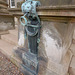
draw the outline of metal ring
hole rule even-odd
[[[25,16],[21,16],[20,19],[21,25],[26,26],[27,24],[27,18],[26,20]],[[25,23],[22,22],[22,19],[24,19]]]

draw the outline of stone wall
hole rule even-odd
[[[15,25],[14,21],[14,17],[10,15],[5,16],[7,15],[2,15],[4,16],[0,16],[0,31],[5,31],[11,29],[15,28],[14,27],[14,23]]]
[[[4,31],[14,28],[15,23],[14,22],[14,17],[7,9],[8,7],[7,0],[0,0],[0,31]]]
[[[40,1],[43,6],[53,6],[66,5],[74,5],[75,4],[75,0],[45,0],[41,1],[43,0],[37,0]]]
[[[67,23],[61,22],[52,22],[42,21],[42,25],[41,36],[41,40],[39,52],[40,51],[44,52],[45,55],[43,56],[46,56],[50,58],[56,62],[60,63],[62,58],[63,57],[64,57],[68,50],[70,46],[72,41],[72,37],[73,33],[74,23],[70,23],[66,22]]]
[[[39,69],[39,75],[68,75],[68,70],[70,66],[70,63],[72,59],[73,54],[72,53],[70,49],[70,45],[72,44],[72,40],[74,28],[74,25],[75,23],[72,23],[68,21],[67,22],[63,22],[57,21],[59,22],[55,21],[41,21],[41,27],[42,25],[41,32],[40,40],[39,49],[39,60],[40,58],[39,62],[39,66],[40,64]],[[26,48],[27,45],[24,47]],[[27,44],[27,40],[26,43]]]

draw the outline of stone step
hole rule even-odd
[[[13,45],[1,39],[0,40],[0,49],[3,54],[4,52],[4,54],[9,56],[10,55],[11,56],[13,51],[13,47],[14,49],[15,45]]]
[[[9,30],[9,33],[16,36],[18,39],[18,30],[16,29],[12,30]]]
[[[8,9],[7,8],[7,6],[2,4],[0,4],[0,8]]]
[[[8,8],[8,5],[6,1],[0,0],[0,4],[6,5]]]
[[[7,59],[8,57],[11,61],[13,63],[17,66],[20,67],[21,61],[15,57],[14,58],[13,51],[14,47],[15,49],[15,45],[13,45],[1,39],[0,40],[0,50],[6,57],[7,55]]]
[[[10,43],[10,44],[17,45],[18,40],[17,36],[11,34],[7,34],[5,35],[1,35],[1,39]]]
[[[8,34],[10,32],[6,31],[0,31],[0,35]]]
[[[0,15],[1,13],[8,14],[9,14],[9,11],[5,9],[0,9]]]

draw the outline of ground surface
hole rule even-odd
[[[8,59],[7,59],[5,55],[3,55],[0,51],[0,75],[23,75],[15,65]]]

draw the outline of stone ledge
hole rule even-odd
[[[7,2],[0,0],[0,4],[2,4],[8,6]]]
[[[48,7],[45,6],[45,7],[39,7],[37,8],[37,12],[39,16],[41,18],[41,20],[51,21],[52,20],[52,21],[70,21],[70,22],[75,22],[75,11],[74,10],[75,9],[75,6],[71,6],[71,7],[69,6],[71,9],[68,8],[67,6],[62,6],[62,7],[51,7],[51,6]],[[23,14],[20,8],[8,8],[8,11],[11,12],[14,16],[22,16]],[[66,8],[64,9],[64,8]],[[60,9],[58,10],[58,9]],[[65,10],[65,9],[67,9]],[[14,13],[15,12],[15,13]]]
[[[43,9],[52,10],[74,10],[75,9],[75,5],[58,5],[54,6],[42,6],[37,8],[37,10],[45,10]]]
[[[11,14],[5,13],[0,13],[0,16],[6,16],[13,17],[13,18],[15,17]]]
[[[0,31],[0,35],[8,34],[10,32],[6,31]]]

